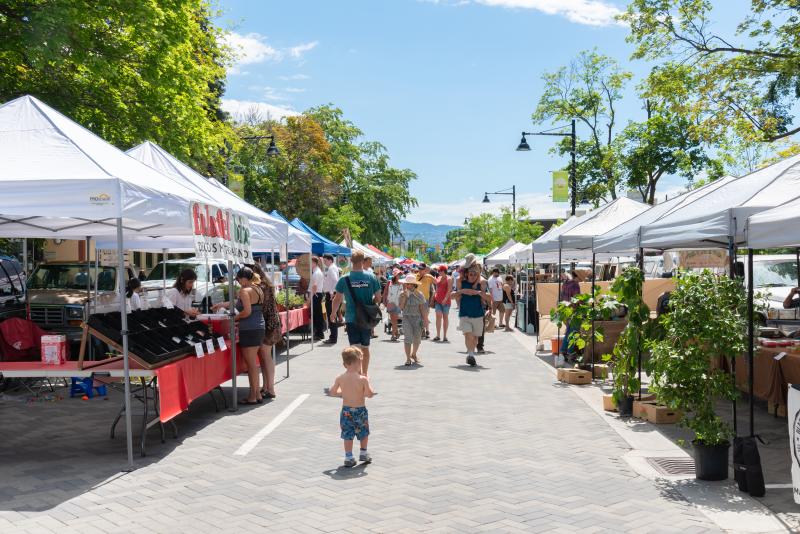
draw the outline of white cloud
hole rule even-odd
[[[267,62],[278,62],[288,57],[298,60],[307,52],[313,49],[318,45],[317,41],[301,44],[287,48],[276,48],[268,44],[265,36],[255,32],[243,35],[235,32],[230,32],[222,37],[223,44],[231,48],[235,57],[234,65],[228,70],[232,74],[240,74],[242,65],[256,64]]]
[[[318,45],[318,41],[314,41],[312,42],[303,44],[292,47],[288,50],[291,57],[296,58],[300,58],[304,53],[309,51],[313,49]]]
[[[280,76],[277,78],[283,81],[296,81],[307,80],[311,78],[310,76],[303,74],[293,74],[295,75],[284,76]]]
[[[482,203],[482,198],[474,197],[451,203],[420,202],[419,206],[413,209],[407,219],[411,221],[438,224],[463,225],[464,218],[485,213],[499,213],[502,207],[511,208],[511,201],[495,200],[487,204]],[[565,203],[559,204],[553,203],[549,193],[528,193],[517,195],[517,208],[527,208],[532,217],[545,219],[558,218],[566,218],[569,205]]]
[[[279,120],[289,116],[299,115],[298,112],[290,108],[278,106],[264,102],[248,101],[222,98],[222,109],[231,114],[235,121],[241,122],[254,115],[258,116],[262,120],[268,119]]]
[[[622,12],[618,7],[604,0],[425,0],[434,3],[461,6],[471,2],[488,6],[515,9],[532,9],[550,15],[556,15],[566,17],[569,21],[579,24],[597,26],[608,26],[618,24],[614,17]]]
[[[274,101],[286,101],[291,99],[287,96],[280,93],[276,88],[267,86],[268,87],[263,87],[263,98],[267,100]]]
[[[287,87],[282,90],[288,93],[303,93],[307,91],[307,89],[303,88],[291,87]]]

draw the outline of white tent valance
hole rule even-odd
[[[800,199],[796,199],[772,209],[764,211],[752,216],[748,220],[746,228],[746,242],[748,248],[763,248],[800,247]]]

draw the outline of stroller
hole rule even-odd
[[[392,325],[390,315],[387,311],[384,317],[384,332],[391,337],[392,333]],[[399,313],[397,321],[398,329],[398,335],[403,336],[403,326],[402,313]]]

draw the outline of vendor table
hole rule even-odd
[[[307,325],[311,323],[311,312],[309,307],[304,307],[302,308],[280,312],[279,311],[282,327],[282,333],[285,334],[288,332]]]
[[[144,408],[140,448],[143,457],[146,451],[146,430],[157,424],[161,425],[162,442],[164,438],[164,423],[171,422],[175,435],[178,431],[171,419],[187,409],[192,401],[210,392],[232,378],[230,347],[207,354],[201,358],[190,356],[153,370],[143,369],[131,360],[130,378],[139,379],[139,387],[132,391],[132,396],[143,403]],[[84,362],[83,369],[79,369],[79,361],[69,361],[59,365],[51,365],[40,362],[0,362],[0,372],[4,377],[29,378],[85,378],[90,377],[101,381],[105,378],[118,379],[124,377],[123,363],[121,359],[113,358],[106,361]],[[113,439],[116,425],[124,413],[124,405],[112,424],[110,435]],[[237,356],[237,369],[246,369],[242,360]],[[150,406],[151,402],[156,417],[150,420]]]
[[[753,363],[754,371],[753,393],[755,397],[764,400],[784,413],[787,404],[788,384],[800,384],[800,354],[791,351],[787,348],[776,348],[758,347]],[[743,391],[748,391],[748,368],[745,357],[737,361],[736,372],[736,384]],[[779,359],[775,359],[780,353],[786,354]]]

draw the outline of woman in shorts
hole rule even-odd
[[[508,274],[505,278],[505,282],[502,287],[503,291],[502,302],[504,309],[503,321],[505,325],[504,331],[508,332],[513,330],[510,326],[510,318],[513,312],[515,306],[514,277]]]
[[[449,312],[451,304],[451,294],[453,290],[453,279],[448,275],[446,266],[443,265],[439,267],[439,276],[435,284],[434,302],[434,306],[436,318],[436,335],[433,339],[434,343],[440,341],[448,343],[447,332],[449,324]],[[440,333],[444,333],[441,338]]]

